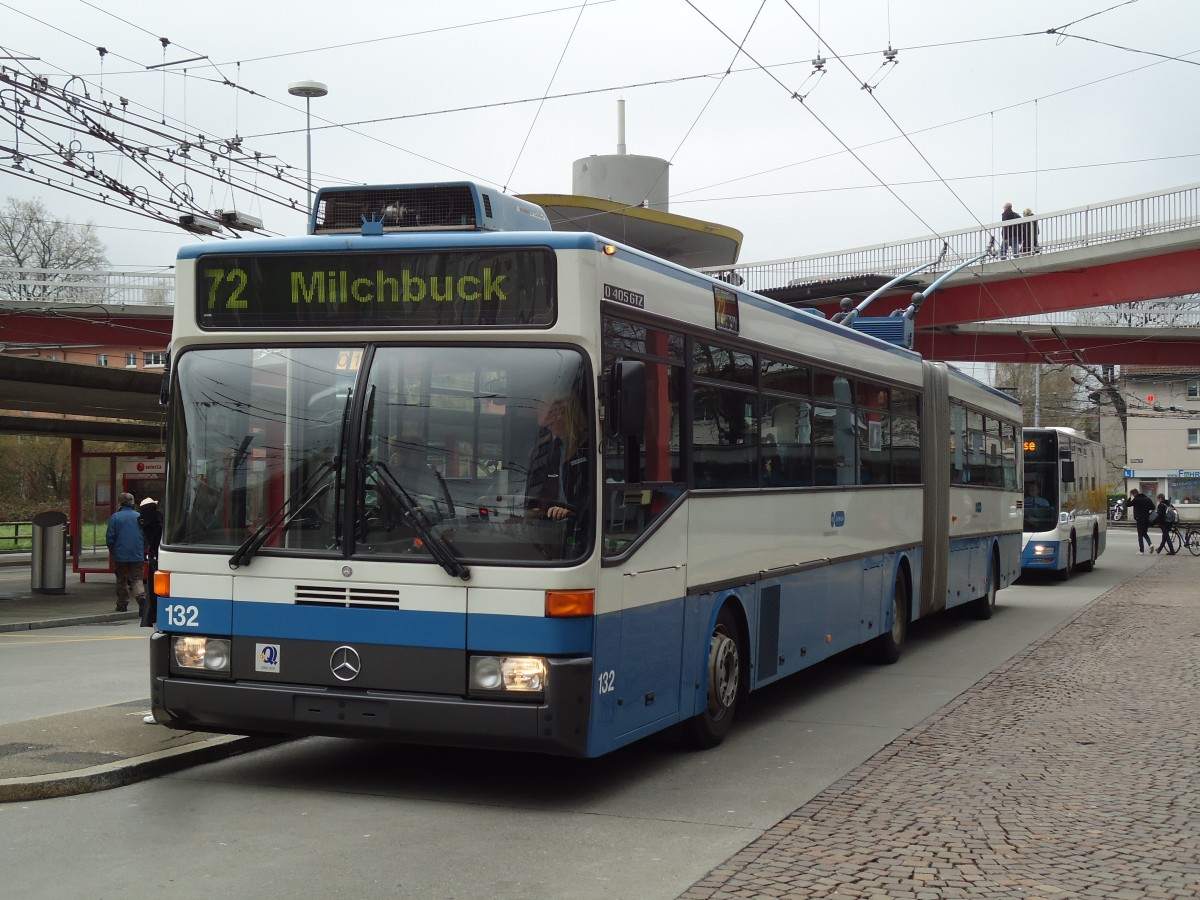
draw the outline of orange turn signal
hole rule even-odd
[[[153,576],[154,595],[161,597],[170,597],[170,573],[165,571],[156,571]]]
[[[545,595],[546,617],[575,617],[590,616],[594,614],[594,589],[571,591],[547,591]]]

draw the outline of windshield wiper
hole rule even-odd
[[[286,529],[294,519],[332,487],[333,482],[318,483],[320,478],[339,466],[339,461],[336,459],[322,463],[314,470],[297,491],[293,492],[273,514],[235,550],[229,561],[230,568],[235,569],[242,565],[247,565],[275,531],[280,527]]]
[[[365,474],[375,476],[375,483],[385,490],[403,509],[405,519],[413,528],[436,562],[449,574],[465,581],[469,580],[470,573],[466,566],[460,562],[441,539],[433,534],[433,523],[419,503],[417,503],[385,464],[372,460],[364,460],[360,464]]]

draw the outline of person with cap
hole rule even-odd
[[[154,574],[158,567],[158,556],[163,528],[163,520],[157,501],[150,497],[146,497],[139,504],[139,523],[146,543],[145,554],[147,562],[146,602],[139,601],[140,624],[144,627],[154,627],[156,619],[156,604],[157,598],[154,592],[153,583]]]
[[[1021,225],[1022,245],[1026,253],[1036,253],[1040,252],[1039,243],[1039,227],[1038,223],[1034,218],[1034,213],[1030,208],[1026,207],[1023,212],[1023,219],[1028,219],[1031,221],[1022,221]]]
[[[116,612],[127,612],[131,592],[141,605],[145,601],[144,586],[144,574],[146,543],[140,524],[140,516],[135,508],[133,495],[123,491],[118,497],[119,509],[109,518],[106,533],[106,543],[110,553],[116,578],[116,591],[117,595]]]

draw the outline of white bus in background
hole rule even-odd
[[[1024,539],[1021,564],[1023,573],[1051,572],[1064,581],[1075,571],[1090,571],[1105,548],[1107,521],[1107,490],[1104,482],[1105,460],[1102,446],[1074,429],[1063,427],[1028,427],[1023,429],[1024,483],[1025,494],[1023,503]]]

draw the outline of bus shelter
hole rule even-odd
[[[83,452],[81,440],[72,440],[72,487],[69,532],[73,571],[84,581],[89,573],[111,573],[113,569],[105,541],[108,519],[117,509],[117,498],[121,492],[131,492],[137,505],[147,498],[162,502],[165,485],[165,454],[160,451],[130,453],[118,452]]]

